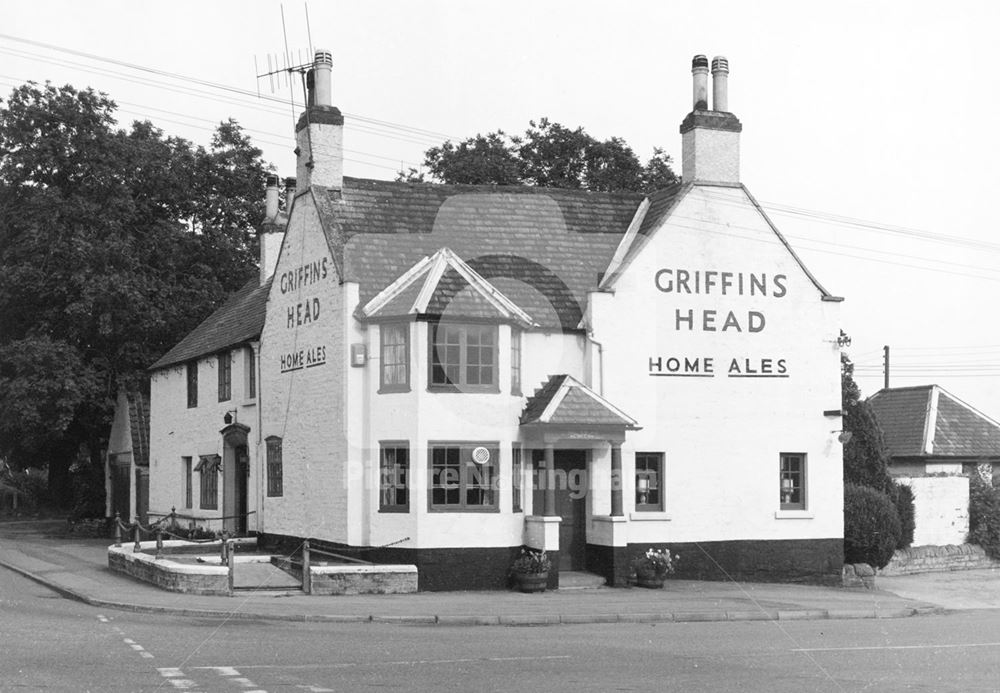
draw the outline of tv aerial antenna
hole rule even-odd
[[[289,48],[283,3],[280,7],[284,49],[283,53],[267,53],[260,60],[255,54],[254,61],[258,98],[265,98],[261,92],[262,80],[267,80],[267,84],[272,95],[287,89],[293,125],[296,121],[296,83],[300,84],[302,89],[302,103],[305,104],[307,98],[306,75],[312,67],[314,54],[308,8],[308,3],[304,3],[305,17],[308,41],[308,46],[305,59],[301,49],[292,52]],[[298,81],[292,76],[296,74],[300,75]],[[279,100],[272,96],[273,100]]]

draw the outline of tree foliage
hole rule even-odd
[[[984,479],[979,473],[971,475],[970,483],[969,528],[968,541],[982,547],[991,558],[1000,559],[1000,489]]]
[[[842,357],[842,390],[843,430],[851,433],[851,438],[843,445],[844,482],[871,488],[887,495],[896,509],[900,525],[899,545],[895,548],[905,548],[912,543],[915,527],[915,513],[912,489],[893,479],[889,472],[889,454],[884,442],[882,431],[871,406],[861,398],[860,390],[853,378],[853,364],[845,353]]]
[[[501,130],[484,135],[480,134],[457,143],[449,141],[426,151],[424,164],[434,179],[443,183],[462,184],[529,185],[597,191],[632,191],[651,192],[676,182],[677,178],[670,166],[672,160],[660,148],[655,149],[653,156],[644,166],[625,141],[617,136],[602,142],[586,133],[582,127],[571,129],[542,117],[538,122],[532,121],[522,136],[509,136]],[[408,173],[400,172],[399,179],[422,182],[424,175],[411,168]]]
[[[844,551],[846,563],[866,563],[876,568],[881,568],[888,564],[899,543],[901,530],[898,514],[888,495],[868,486],[846,483],[844,495]]]
[[[116,385],[135,378],[256,271],[253,229],[263,216],[263,192],[267,166],[235,121],[221,122],[208,148],[166,135],[149,122],[136,122],[126,129],[116,125],[114,101],[92,90],[28,83],[16,88],[0,106],[0,453],[21,466],[49,466],[57,500],[69,501],[64,475],[81,450],[97,464],[104,443]]]

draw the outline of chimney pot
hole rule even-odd
[[[314,80],[314,105],[323,106],[332,106],[331,78],[333,61],[332,60],[332,55],[329,51],[322,49],[317,49],[315,52],[313,68]]]
[[[693,110],[708,110],[708,60],[706,56],[700,54],[694,56],[692,60],[693,90]]]
[[[713,110],[723,112],[729,112],[728,103],[728,90],[727,86],[728,82],[729,67],[728,60],[722,56],[715,56],[712,61],[713,89]]]
[[[290,209],[292,201],[296,193],[297,179],[294,177],[286,177],[284,181],[286,198],[286,210]]]
[[[279,191],[279,179],[277,175],[269,174],[267,178],[265,196],[265,222],[273,222],[276,218],[278,213]]]

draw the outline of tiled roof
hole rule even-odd
[[[628,416],[580,382],[567,374],[550,376],[549,380],[528,399],[520,419],[522,425],[535,423],[571,426],[590,426],[613,425],[636,429],[636,421]]]
[[[145,393],[131,391],[126,393],[132,442],[132,454],[134,463],[141,466],[149,466],[149,437],[150,433],[149,406],[149,398]]]
[[[931,386],[896,388],[881,391],[867,399],[881,427],[885,443],[890,456],[911,456],[924,454],[924,432],[931,391]]]
[[[525,327],[533,325],[532,318],[447,248],[442,248],[430,257],[424,257],[359,310],[360,318],[384,318],[419,315],[490,319],[516,322]]]
[[[344,280],[359,282],[361,303],[367,302],[423,257],[447,246],[543,327],[572,330],[578,328],[588,292],[594,289],[644,196],[637,193],[608,193],[513,186],[465,186],[422,184],[346,178],[342,193],[314,189],[313,193],[327,237]]]
[[[937,385],[882,390],[868,399],[880,424],[890,456],[895,457],[920,456],[949,457],[1000,457],[1000,424],[981,413]]]
[[[1000,456],[1000,423],[990,419],[941,389],[937,407],[937,418],[933,443],[934,454],[939,455],[968,456]]]
[[[270,279],[262,286],[256,278],[246,284],[167,353],[151,366],[150,371],[178,364],[259,339],[265,319],[265,308],[271,281]]]

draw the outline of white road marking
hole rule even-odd
[[[124,638],[123,641],[126,644],[132,645],[135,644],[135,641],[131,639],[127,638]]]
[[[307,690],[311,693],[334,693],[334,689],[323,688],[310,685],[304,685],[300,684],[296,687]]]
[[[1000,642],[994,642],[990,643],[935,644],[917,645],[854,646],[846,647],[808,648],[801,648],[789,650],[792,652],[827,652],[860,651],[900,650],[953,649],[979,647],[1000,647]]]
[[[168,678],[175,677],[180,677],[184,675],[180,668],[158,668],[157,670],[161,676]]]
[[[99,621],[103,623],[107,623],[111,620],[106,617],[102,615],[98,615],[97,617]]]
[[[144,657],[145,658],[154,658],[153,654],[147,651],[142,651],[144,652],[140,652],[140,656]]]
[[[195,682],[188,679],[184,679],[172,678],[168,680],[171,685],[178,689],[189,689],[195,687]]]
[[[239,676],[240,672],[236,668],[232,667],[208,666],[196,666],[191,669],[202,669],[216,672],[220,676]]]
[[[549,655],[547,656],[523,656],[466,658],[431,660],[404,660],[369,663],[370,662],[352,662],[319,664],[285,665],[248,664],[238,666],[242,669],[335,669],[356,667],[429,665],[463,663],[521,661],[538,661],[572,659],[572,655]]]

